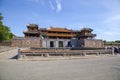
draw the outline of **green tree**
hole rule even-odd
[[[117,40],[114,42],[119,43],[120,43],[120,40]]]
[[[4,25],[2,21],[3,19],[3,17],[1,13],[0,14],[0,42],[4,41],[5,40],[11,40],[14,35],[10,32],[10,28],[9,27]]]

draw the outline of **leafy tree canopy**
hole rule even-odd
[[[120,44],[120,40],[115,40],[117,41],[104,41],[104,43],[109,44]]]
[[[9,27],[4,25],[2,21],[3,19],[3,17],[1,13],[0,14],[0,42],[4,41],[5,40],[11,40],[14,35],[15,34],[12,34]]]
[[[116,40],[115,42],[120,43],[120,40]]]

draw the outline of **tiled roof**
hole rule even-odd
[[[73,37],[75,35],[73,34],[63,34],[51,33],[46,33],[47,36],[51,36],[58,37]]]
[[[94,30],[90,28],[84,28],[80,30],[83,31],[90,31],[90,32]]]
[[[95,37],[97,35],[95,34],[90,33],[88,34],[80,34],[77,36],[82,37],[86,37],[84,36],[91,37]]]
[[[35,31],[25,31],[22,33],[26,33],[31,34],[29,33],[34,34],[39,34],[39,32]]]
[[[38,27],[38,25],[36,24],[27,24],[27,27]]]
[[[49,31],[53,31],[60,32],[72,32],[72,30],[69,30],[65,28],[55,28],[51,27],[47,30]]]

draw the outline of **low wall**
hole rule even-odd
[[[87,48],[87,47],[92,48],[103,48],[104,46],[104,44],[102,40],[94,39],[84,39],[84,47]]]
[[[28,60],[35,59],[43,60],[48,59],[58,59],[62,58],[63,59],[70,58],[74,57],[72,58],[77,58],[82,56],[91,55],[96,55],[94,56],[105,54],[110,54],[111,55],[112,54],[112,50],[107,50],[103,49],[105,50],[101,49],[102,50],[19,50],[18,54],[19,53],[18,57],[19,56],[18,58],[19,60],[30,59]]]

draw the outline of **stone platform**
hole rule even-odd
[[[68,49],[34,49],[20,50],[19,48],[18,53],[18,60],[45,60],[60,59],[75,59],[87,56],[92,56],[107,55],[112,55],[112,50],[100,49],[95,50],[97,49],[94,50],[71,50],[67,48]]]

